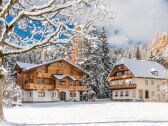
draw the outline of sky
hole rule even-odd
[[[168,0],[105,0],[109,3],[105,5],[109,10],[113,12],[114,18],[112,21],[105,23],[105,26],[108,33],[107,33],[109,38],[108,39],[109,42],[112,47],[118,47],[129,46],[134,45],[140,43],[149,43],[152,39],[154,36],[155,32],[159,32],[161,35],[164,31],[168,33]]]

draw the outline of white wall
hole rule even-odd
[[[33,91],[33,101],[39,102],[46,101],[52,101],[52,99],[53,91],[43,90],[45,91],[39,90],[35,90],[37,91]],[[45,92],[45,97],[39,97],[38,92]]]
[[[59,97],[58,92],[57,90],[50,91],[46,90],[41,91],[43,90],[39,90],[25,91],[24,89],[23,94],[23,102],[40,102],[55,101],[59,101]],[[62,91],[66,93],[66,99],[67,101],[71,100],[80,101],[80,92],[76,91],[76,97],[73,97],[73,100],[72,97],[70,95],[70,91],[68,90],[59,90],[60,93]],[[45,97],[39,97],[38,91],[39,92],[45,92]],[[55,94],[53,97],[53,93],[55,92]],[[30,91],[31,93],[31,98],[30,95]]]
[[[34,93],[31,93],[31,98],[30,96],[30,92],[33,92],[31,91],[24,91],[23,89],[22,94],[23,94],[22,101],[25,102],[32,102],[33,101],[33,97],[32,94]]]

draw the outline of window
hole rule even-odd
[[[28,84],[28,81],[25,81],[25,84]]]
[[[123,86],[125,84],[125,80],[123,80]]]
[[[56,97],[56,92],[53,92],[53,93],[52,97]]]
[[[116,90],[115,95],[116,98],[118,96],[118,92]]]
[[[120,71],[122,69],[120,65],[119,64],[118,68]]]
[[[59,81],[59,85],[66,85],[66,82],[64,81]]]
[[[143,90],[141,89],[138,90],[139,96],[139,98],[142,99],[143,97]]]
[[[153,90],[151,94],[152,94],[153,97],[154,95],[154,91]]]
[[[38,83],[39,84],[45,84],[45,80],[44,79],[38,80],[37,84]]]
[[[45,92],[38,92],[38,97],[45,97]]]
[[[127,75],[128,75],[128,71],[124,71],[124,74]]]
[[[145,85],[148,85],[148,80],[145,80]]]
[[[115,74],[118,76],[121,76],[122,75],[121,72],[119,72]]]
[[[129,91],[126,91],[126,92],[125,96],[129,96]]]
[[[154,80],[151,80],[151,85],[154,85]]]
[[[30,90],[30,97],[32,97],[32,92]]]
[[[76,97],[76,92],[72,91],[74,92],[70,92],[70,96],[72,97]]]
[[[70,75],[74,75],[75,73],[72,69],[70,72]]]
[[[121,98],[123,95],[123,91],[121,91],[120,94]]]
[[[157,91],[160,91],[160,85],[157,85]]]
[[[75,81],[69,81],[69,85],[71,86],[75,86]]]
[[[62,75],[63,74],[63,70],[56,70],[56,74],[58,75]]]

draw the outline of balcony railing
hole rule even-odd
[[[30,83],[25,85],[24,84],[24,89],[30,89],[28,90],[33,89],[53,89],[54,87],[54,85],[42,84],[36,84]]]
[[[47,73],[39,73],[38,72],[37,77],[46,78],[52,78],[51,74]]]
[[[109,79],[109,81],[114,80],[118,80],[123,79],[132,78],[134,76],[132,75],[120,75],[122,76],[117,76],[109,77],[108,81]]]
[[[114,90],[127,89],[136,89],[136,84],[126,84],[122,85],[113,85],[108,87],[109,90]]]
[[[86,86],[69,86],[69,90],[84,91],[86,91]]]

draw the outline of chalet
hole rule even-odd
[[[155,62],[148,61],[144,60],[128,59],[123,59],[116,63],[113,69],[109,75],[107,79],[110,83],[110,86],[108,86],[108,89],[112,91],[112,99],[115,100],[122,100],[120,101],[127,100],[131,100],[154,101],[167,101],[167,97],[166,96],[163,92],[162,88],[166,81],[166,77],[165,68],[161,65]]]
[[[23,91],[23,102],[35,102],[54,101],[63,100],[67,101],[69,100],[80,101],[80,97],[86,90],[86,86],[80,81],[82,77],[86,76],[90,75],[89,74],[75,65],[65,60],[61,59],[59,60],[55,60],[53,61],[40,64],[32,64],[17,62],[14,68],[14,69],[17,73],[17,77],[18,83],[21,87]]]

